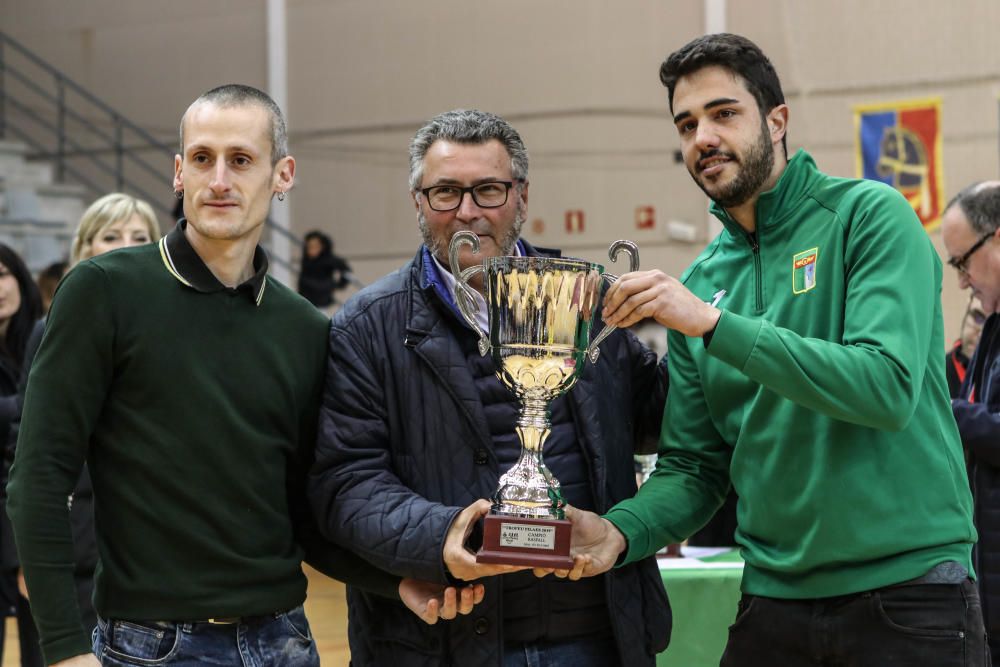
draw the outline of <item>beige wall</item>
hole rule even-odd
[[[701,0],[510,0],[502,4],[447,0],[288,0],[289,54],[289,113],[293,152],[299,160],[299,184],[289,201],[294,229],[300,233],[317,226],[330,232],[367,282],[411,257],[419,241],[406,188],[408,138],[425,119],[450,107],[481,107],[508,117],[523,134],[532,159],[529,219],[543,219],[545,232],[525,231],[531,241],[604,262],[604,249],[614,238],[629,237],[641,244],[643,265],[679,273],[701,246],[669,240],[663,226],[667,219],[689,222],[705,238],[706,201],[671,155],[677,144],[656,72],[664,56],[704,30]],[[852,105],[931,95],[943,97],[944,167],[946,193],[949,197],[971,180],[996,176],[1000,54],[993,37],[1000,20],[1000,4],[989,0],[943,3],[932,0],[728,0],[727,29],[752,37],[772,58],[784,82],[791,110],[789,148],[808,147],[824,170],[837,175],[854,176]],[[263,0],[174,0],[167,2],[0,0],[1,27],[164,139],[173,142],[178,118],[190,100],[209,87],[230,81],[266,86],[265,6]],[[955,337],[964,300],[947,270],[943,296],[947,336]],[[655,206],[659,228],[637,231],[633,221],[636,206]],[[567,235],[562,228],[566,209],[585,210],[586,233]],[[169,165],[158,188],[169,198]]]

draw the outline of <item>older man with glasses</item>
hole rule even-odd
[[[652,666],[669,639],[670,614],[656,564],[650,557],[584,583],[537,577],[522,568],[477,563],[473,552],[482,540],[475,523],[488,509],[500,475],[514,464],[521,450],[515,431],[519,404],[500,382],[491,357],[479,355],[476,332],[462,319],[452,295],[448,245],[455,232],[471,229],[480,239],[480,254],[463,253],[458,260],[463,270],[491,255],[559,256],[557,251],[536,248],[520,237],[528,203],[528,156],[520,136],[506,121],[488,112],[457,110],[438,115],[417,132],[410,145],[410,190],[423,243],[410,263],[357,294],[333,317],[326,391],[310,493],[322,529],[388,572],[416,575],[438,583],[483,580],[485,598],[472,615],[432,627],[407,617],[400,605],[352,587],[348,594],[351,659],[357,667],[571,665],[575,667]],[[545,459],[570,504],[600,512],[636,492],[632,453],[639,442],[657,439],[666,386],[665,366],[628,331],[616,331],[603,344],[599,364],[589,365],[572,392],[551,402],[551,433],[545,445]],[[479,320],[485,325],[487,306],[479,293]]]
[[[962,190],[946,207],[942,220],[942,239],[949,257],[948,263],[957,270],[961,288],[971,288],[973,299],[978,299],[987,318],[983,323],[979,341],[956,398],[951,402],[968,461],[969,476],[974,498],[974,516],[980,539],[973,550],[973,564],[978,575],[985,621],[995,666],[1000,665],[1000,412],[997,407],[1000,403],[1000,343],[997,313],[1000,308],[1000,243],[996,242],[1000,228],[1000,181],[977,182]]]

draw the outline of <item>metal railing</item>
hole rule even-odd
[[[146,200],[159,212],[172,221],[174,212],[169,204],[170,181],[175,150],[130,120],[8,35],[0,30],[0,139],[17,139],[29,148],[28,159],[50,161],[55,167],[55,177],[59,182],[71,181],[80,184],[95,198],[112,191],[126,192]],[[288,238],[294,248],[300,248],[303,240],[269,218],[265,225],[271,234]],[[298,269],[283,258],[271,256],[272,262],[295,274]],[[167,177],[167,188],[162,187]]]

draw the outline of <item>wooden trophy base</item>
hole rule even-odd
[[[476,561],[480,563],[515,565],[546,568],[571,569],[574,561],[570,556],[571,523],[564,519],[540,519],[510,516],[490,513],[484,519],[483,547],[477,552]]]

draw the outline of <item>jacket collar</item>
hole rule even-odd
[[[465,321],[457,306],[448,281],[441,274],[437,264],[426,246],[421,246],[418,256],[418,266],[420,266],[420,283],[421,289],[428,293],[434,293],[464,325]],[[534,247],[523,239],[518,239],[517,244],[521,256],[534,256],[561,257],[560,250]]]
[[[797,215],[798,203],[807,196],[820,173],[812,157],[804,149],[799,149],[788,163],[774,188],[763,193],[759,197],[755,206],[756,228],[758,230],[777,225]],[[710,211],[733,236],[746,237],[746,232],[723,208],[713,201],[710,205]]]
[[[159,251],[165,267],[172,276],[184,285],[203,293],[210,293],[229,289],[219,281],[205,264],[186,238],[184,231],[188,222],[182,218],[170,232],[159,241]],[[253,258],[254,275],[236,287],[234,291],[244,291],[259,306],[261,302],[266,284],[268,261],[265,251],[258,245],[255,250]]]
[[[468,368],[465,356],[447,319],[453,318],[464,327],[469,327],[458,311],[453,298],[434,268],[434,263],[425,246],[421,246],[409,267],[409,279],[403,283],[409,287],[405,289],[406,307],[406,330],[404,336],[404,345],[411,348],[423,359],[434,374],[439,377],[443,388],[460,405],[482,447],[492,447],[492,442],[480,396]],[[518,241],[522,255],[529,256],[561,257],[559,250],[536,248],[523,240]],[[475,447],[477,443],[468,442],[469,447]]]

